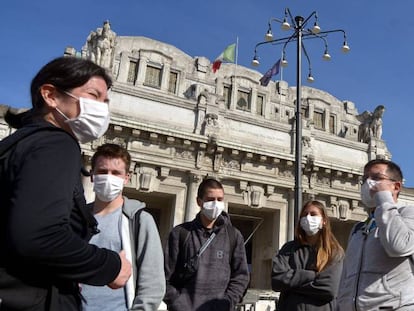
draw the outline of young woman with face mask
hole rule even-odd
[[[341,274],[344,251],[332,233],[329,220],[324,205],[318,201],[309,201],[303,207],[300,213],[300,218],[296,228],[294,240],[286,243],[273,258],[271,278],[273,290],[280,292],[277,311],[303,310],[335,310],[335,303]]]
[[[51,61],[38,72],[31,84],[32,109],[20,114],[7,113],[5,118],[12,127],[19,128],[16,132],[0,142],[0,148],[10,144],[6,157],[1,159],[0,200],[0,292],[2,310],[81,310],[81,298],[78,282],[95,285],[107,285],[113,288],[123,287],[129,277],[131,267],[124,255],[88,244],[91,234],[97,233],[95,220],[87,209],[81,182],[81,155],[79,143],[87,143],[103,135],[109,125],[109,115],[107,91],[112,82],[105,70],[92,62],[74,57],[62,57]]]

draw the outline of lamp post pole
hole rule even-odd
[[[328,52],[327,36],[332,33],[341,32],[344,39],[342,49],[344,53],[349,52],[350,49],[347,43],[345,31],[341,29],[330,30],[321,32],[318,23],[317,11],[312,12],[306,19],[300,15],[293,18],[289,9],[285,8],[285,16],[283,20],[273,18],[268,22],[269,27],[265,37],[265,41],[256,44],[254,52],[254,57],[252,61],[252,66],[257,66],[260,64],[257,52],[258,47],[263,45],[270,44],[276,45],[283,44],[283,58],[280,64],[284,67],[287,66],[287,61],[285,58],[285,48],[291,42],[296,40],[297,45],[296,82],[295,133],[295,180],[293,212],[289,210],[289,219],[288,234],[290,239],[294,234],[294,228],[299,220],[299,214],[302,207],[302,115],[302,97],[301,92],[302,80],[301,63],[303,50],[309,65],[309,72],[308,81],[313,82],[313,78],[311,72],[310,58],[303,44],[303,39],[319,39],[323,41],[325,49],[323,56],[323,60],[330,60],[331,57]],[[294,24],[294,32],[290,36],[282,38],[273,39],[271,24],[272,20],[280,23],[283,30],[287,30],[292,29],[288,19]],[[316,18],[312,29],[305,28],[311,17]]]
[[[304,19],[300,16],[296,16],[295,19],[297,27],[296,31],[297,41],[297,50],[296,83],[296,105],[295,120],[296,124],[295,129],[296,130],[295,137],[295,191],[294,214],[294,224],[298,223],[300,210],[302,205],[302,168],[301,170],[302,162],[302,129],[301,106],[302,99],[301,92],[301,65],[302,43],[302,25]]]

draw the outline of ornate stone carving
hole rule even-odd
[[[240,165],[239,161],[232,159],[233,160],[226,161],[224,164],[224,166],[231,169],[235,169],[240,170]]]
[[[137,189],[146,192],[151,192],[156,191],[159,187],[160,181],[157,176],[161,177],[161,172],[164,176],[169,174],[169,170],[168,173],[164,171],[162,173],[159,169],[152,167],[146,166],[136,165],[134,171],[136,178],[134,184]]]
[[[382,135],[382,118],[385,108],[383,105],[378,105],[375,109],[373,113],[365,111],[361,114],[355,117],[361,122],[359,129],[359,135],[358,140],[361,142],[367,143],[373,138],[377,139],[381,139]]]
[[[245,204],[252,208],[261,208],[264,204],[264,200],[266,199],[264,195],[264,190],[262,187],[249,185],[248,183],[240,183],[241,188],[243,191],[243,197]]]
[[[214,172],[218,172],[223,166],[224,162],[223,157],[223,148],[219,147],[217,147],[217,148],[214,155],[213,170]]]
[[[111,65],[113,50],[115,43],[116,33],[111,30],[109,21],[105,21],[102,28],[98,28],[90,33],[85,44],[82,49],[82,57],[89,59],[101,66],[106,68],[110,68],[112,64]]]
[[[150,190],[151,180],[153,176],[149,173],[143,173],[139,175],[140,185],[140,189],[144,191],[146,191]]]
[[[180,158],[185,159],[191,160],[195,159],[194,157],[194,153],[192,151],[184,149],[181,149],[177,148],[176,151],[175,156]]]
[[[350,209],[350,205],[348,201],[344,200],[340,200],[336,201],[336,197],[333,201],[331,198],[331,206],[333,210],[333,216],[338,219],[342,221],[345,221],[349,219],[350,217],[351,212]]]

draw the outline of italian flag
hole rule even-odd
[[[214,60],[213,64],[212,69],[214,73],[220,68],[222,62],[230,62],[234,63],[235,59],[236,44],[235,43],[226,47],[224,51]]]

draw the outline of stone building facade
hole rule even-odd
[[[224,185],[228,211],[235,226],[239,228],[245,237],[248,259],[251,269],[251,289],[270,290],[271,259],[277,249],[293,236],[295,146],[295,111],[296,89],[283,81],[271,81],[267,87],[260,86],[261,73],[239,65],[224,63],[216,73],[212,73],[210,60],[202,56],[192,57],[175,47],[149,38],[137,36],[119,36],[111,30],[109,22],[91,33],[80,52],[71,47],[66,48],[65,55],[89,58],[105,67],[112,73],[114,84],[110,92],[111,125],[105,136],[93,143],[81,145],[86,168],[97,146],[107,142],[117,143],[126,147],[132,155],[131,180],[125,191],[126,196],[144,201],[156,220],[163,244],[173,226],[192,219],[199,210],[196,204],[197,185],[207,175],[217,177]],[[383,105],[373,111],[359,114],[354,103],[340,100],[325,91],[303,86],[302,93],[303,137],[302,141],[303,201],[314,199],[321,201],[326,205],[337,238],[345,247],[349,231],[355,222],[366,218],[359,196],[363,166],[369,159],[392,157],[381,137]],[[7,107],[3,105],[0,109],[0,139],[11,132],[1,117]],[[414,202],[414,191],[405,188],[400,199],[409,202]],[[92,186],[86,177],[84,182],[87,199],[93,200]]]

